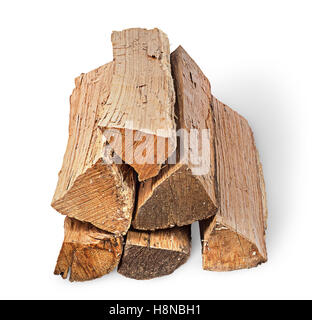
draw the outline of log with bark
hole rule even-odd
[[[140,280],[150,279],[170,274],[187,261],[190,255],[191,243],[191,233],[190,226],[186,226],[182,227],[177,227],[170,229],[145,232],[146,231],[136,231],[132,230],[128,232],[123,255],[118,270],[119,273],[127,277]]]
[[[162,164],[175,149],[176,145],[174,114],[175,93],[170,68],[170,50],[168,38],[163,32],[158,29],[149,30],[134,28],[112,33],[112,39],[114,62],[114,68],[112,78],[110,95],[103,107],[105,111],[99,124],[113,149],[124,161],[132,166],[137,171],[139,180],[141,181],[157,175]]]
[[[66,216],[64,225],[65,233],[64,240],[57,262],[54,273],[62,276],[65,280],[70,272],[70,281],[80,281],[91,280],[102,276],[112,271],[118,265],[122,252],[122,246],[123,238],[114,235],[97,228],[88,223],[81,222]]]
[[[104,106],[109,96],[113,71],[113,64],[109,63],[77,78],[75,82],[76,86],[71,96],[70,103],[71,107],[70,112],[69,135],[67,146],[55,193],[52,202],[52,206],[61,213],[79,220],[91,223],[99,228],[115,234],[125,234],[130,225],[135,197],[135,179],[133,170],[129,165],[112,163],[115,158],[111,149],[103,138],[101,130],[97,126],[105,111]]]
[[[219,200],[219,208],[216,216],[200,223],[202,247],[203,268],[207,270],[220,271],[229,271],[238,269],[254,267],[267,260],[267,254],[265,240],[265,234],[267,211],[266,200],[262,170],[252,131],[245,119],[227,106],[213,97],[213,111],[216,130],[216,141],[215,146],[216,150],[217,180]]]
[[[176,152],[175,164],[166,163],[157,177],[145,181],[140,184],[138,192],[138,201],[132,225],[135,229],[146,230],[152,230],[185,225],[208,218],[216,213],[217,207],[215,175],[214,128],[211,105],[210,83],[200,69],[183,48],[179,46],[171,55],[171,63],[177,99],[176,104],[177,126],[180,134]],[[193,133],[198,134],[198,150],[195,150],[194,142],[191,138]]]

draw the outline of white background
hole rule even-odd
[[[123,299],[170,299],[312,298],[312,252],[311,169],[312,161],[311,96],[312,88],[311,1],[250,1],[181,1],[55,1],[0,1],[0,20],[1,164],[0,298]],[[168,34],[173,51],[180,43],[196,61],[209,79],[215,96],[239,112],[248,119],[254,131],[264,169],[269,211],[269,226],[267,237],[269,262],[254,269],[225,273],[215,273],[201,270],[201,251],[197,225],[193,226],[193,248],[190,260],[170,276],[148,281],[138,281],[125,278],[115,272],[94,281],[83,283],[71,283],[52,274],[63,237],[63,217],[50,207],[67,141],[69,97],[74,86],[74,78],[82,72],[87,72],[112,60],[110,36],[112,30],[121,30],[129,27],[159,28]]]

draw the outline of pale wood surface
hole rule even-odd
[[[158,249],[168,250],[182,252],[189,254],[190,250],[190,237],[188,227],[183,228],[178,228],[159,230],[152,232],[129,231],[127,235],[127,239],[126,244],[130,245],[134,245]]]
[[[213,110],[216,129],[216,151],[217,179],[219,198],[219,209],[214,220],[200,222],[203,245],[203,268],[208,270],[225,271],[253,267],[267,260],[267,256],[265,240],[265,231],[267,210],[262,170],[252,131],[245,119],[227,106],[213,97]]]
[[[163,32],[158,29],[148,30],[144,29],[135,28],[112,33],[112,40],[114,60],[114,68],[109,99],[104,105],[104,113],[99,125],[105,134],[105,129],[120,129],[123,136],[126,130],[132,130],[137,136],[138,140],[142,139],[141,143],[145,148],[147,154],[151,154],[154,159],[156,138],[168,146],[168,152],[154,164],[143,164],[136,161],[136,148],[132,151],[127,149],[120,153],[119,149],[120,141],[115,141],[111,143],[113,147],[122,159],[126,161],[125,152],[133,152],[134,157],[132,165],[138,173],[139,180],[145,180],[158,174],[161,165],[174,150],[176,146],[174,111],[175,96],[170,67],[170,50],[168,38]]]
[[[115,236],[97,228],[88,223],[84,223],[74,219],[67,217],[65,218],[64,229],[65,233],[64,240],[57,262],[54,274],[62,276],[65,280],[70,272],[70,281],[80,281],[91,280],[102,276],[112,271],[118,264],[120,260],[122,252],[122,246],[123,238]]]
[[[151,232],[135,231],[129,231],[127,235],[126,243],[124,247],[124,253],[122,259],[118,268],[118,272],[127,277],[141,280],[150,279],[170,274],[187,261],[189,257],[191,248],[191,233],[190,226],[186,226],[181,228],[177,227],[166,230],[159,230]]]
[[[118,234],[124,234],[129,229],[134,204],[135,192],[134,172],[131,167],[124,164],[117,164],[107,165],[111,160],[111,154],[106,143],[103,139],[101,130],[97,126],[104,112],[104,106],[110,93],[110,88],[113,70],[113,64],[109,63],[77,78],[75,81],[76,87],[71,95],[70,104],[69,138],[55,193],[52,202],[52,206],[61,213],[82,221],[89,222],[101,229]]]

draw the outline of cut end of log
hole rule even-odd
[[[202,239],[202,266],[204,270],[224,272],[222,271],[232,271],[236,270],[256,267],[258,265],[267,261],[267,257],[260,254],[256,245],[246,239],[233,230],[232,230],[221,223],[216,222],[216,217],[200,223]]]
[[[109,273],[118,265],[122,252],[122,237],[116,237],[94,227],[89,224],[85,223],[69,218],[65,218],[65,235],[64,240],[57,262],[54,273],[56,275],[61,275],[63,279],[66,279],[70,273],[69,281],[83,281],[95,279]]]
[[[130,231],[128,232],[126,244],[124,248],[124,253],[118,269],[119,273],[127,277],[139,280],[146,280],[171,274],[188,260],[190,253],[190,227],[185,227],[183,228],[174,228],[169,230],[165,230],[150,232]]]
[[[70,272],[70,281],[84,281],[98,278],[112,271],[119,264],[114,253],[95,246],[87,246],[68,243],[64,243],[61,250],[54,273],[56,275],[61,275],[65,280]]]
[[[97,163],[90,168],[83,174],[77,178],[71,188],[65,193],[63,197],[56,199],[51,203],[52,207],[61,213],[78,220],[91,223],[98,228],[116,234],[125,234],[130,225],[134,203],[134,190],[135,184],[132,169],[126,165],[106,165],[101,158]]]
[[[210,199],[205,188],[199,179],[193,175],[191,169],[186,165],[177,164],[173,166],[168,166],[164,168],[157,179],[151,179],[141,184],[139,190],[137,211],[133,220],[132,224],[135,229],[144,230],[152,230],[169,228],[175,226],[181,226],[190,224],[198,220],[206,219],[215,214],[217,209],[214,202]]]
[[[266,261],[267,259],[261,256],[256,246],[236,233],[230,230],[223,225],[219,224],[213,230],[208,241],[203,241],[202,264],[204,270],[217,271],[230,271],[248,268],[253,268]]]
[[[171,251],[130,245],[126,249],[127,253],[124,257],[122,262],[119,267],[118,272],[126,277],[138,280],[147,280],[171,274],[179,267],[187,261],[188,257],[185,253],[175,251]]]

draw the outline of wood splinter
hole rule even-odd
[[[141,183],[138,192],[138,202],[132,225],[135,229],[146,230],[162,229],[177,226],[187,225],[199,220],[207,219],[216,213],[217,207],[215,175],[214,128],[211,105],[210,83],[196,64],[182,47],[178,47],[171,55],[171,63],[177,98],[176,104],[177,128],[184,130],[177,146],[176,154],[177,164],[165,164],[158,176]],[[198,153],[193,153],[196,148],[191,140],[191,130],[198,135]],[[202,139],[203,132],[207,132],[206,141]]]
[[[124,253],[118,268],[119,273],[127,277],[139,280],[145,280],[170,274],[187,261],[190,255],[191,243],[191,230],[189,225],[184,227],[177,227],[166,230],[159,230],[151,232],[133,231],[128,231],[126,243],[124,247]]]
[[[55,193],[52,202],[52,207],[61,213],[81,221],[89,222],[101,229],[118,235],[125,234],[130,225],[135,197],[135,188],[134,171],[129,165],[112,163],[112,150],[103,139],[101,130],[97,126],[104,113],[104,107],[109,95],[113,68],[113,64],[109,63],[77,78],[75,82],[76,87],[71,95],[70,104],[69,138]]]
[[[54,273],[54,274],[61,275],[65,280],[70,272],[70,281],[80,281],[91,280],[102,276],[112,271],[119,263],[122,252],[122,246],[123,238],[115,236],[97,228],[88,223],[84,223],[66,216],[64,224],[65,233],[64,240],[57,262]]]
[[[228,271],[254,267],[267,260],[267,255],[265,241],[265,233],[267,212],[265,191],[262,170],[252,131],[244,118],[213,97],[213,109],[216,128],[216,148],[217,180],[220,205],[216,216],[205,221],[200,221],[200,225],[202,244],[202,257],[203,269],[215,271]]]
[[[105,111],[99,125],[113,149],[125,162],[133,167],[138,174],[138,179],[142,181],[157,175],[163,162],[175,151],[176,143],[174,113],[175,94],[170,67],[170,49],[168,37],[157,28],[150,30],[134,28],[117,32],[113,32],[111,38],[113,47],[114,67],[109,98],[103,106]]]

